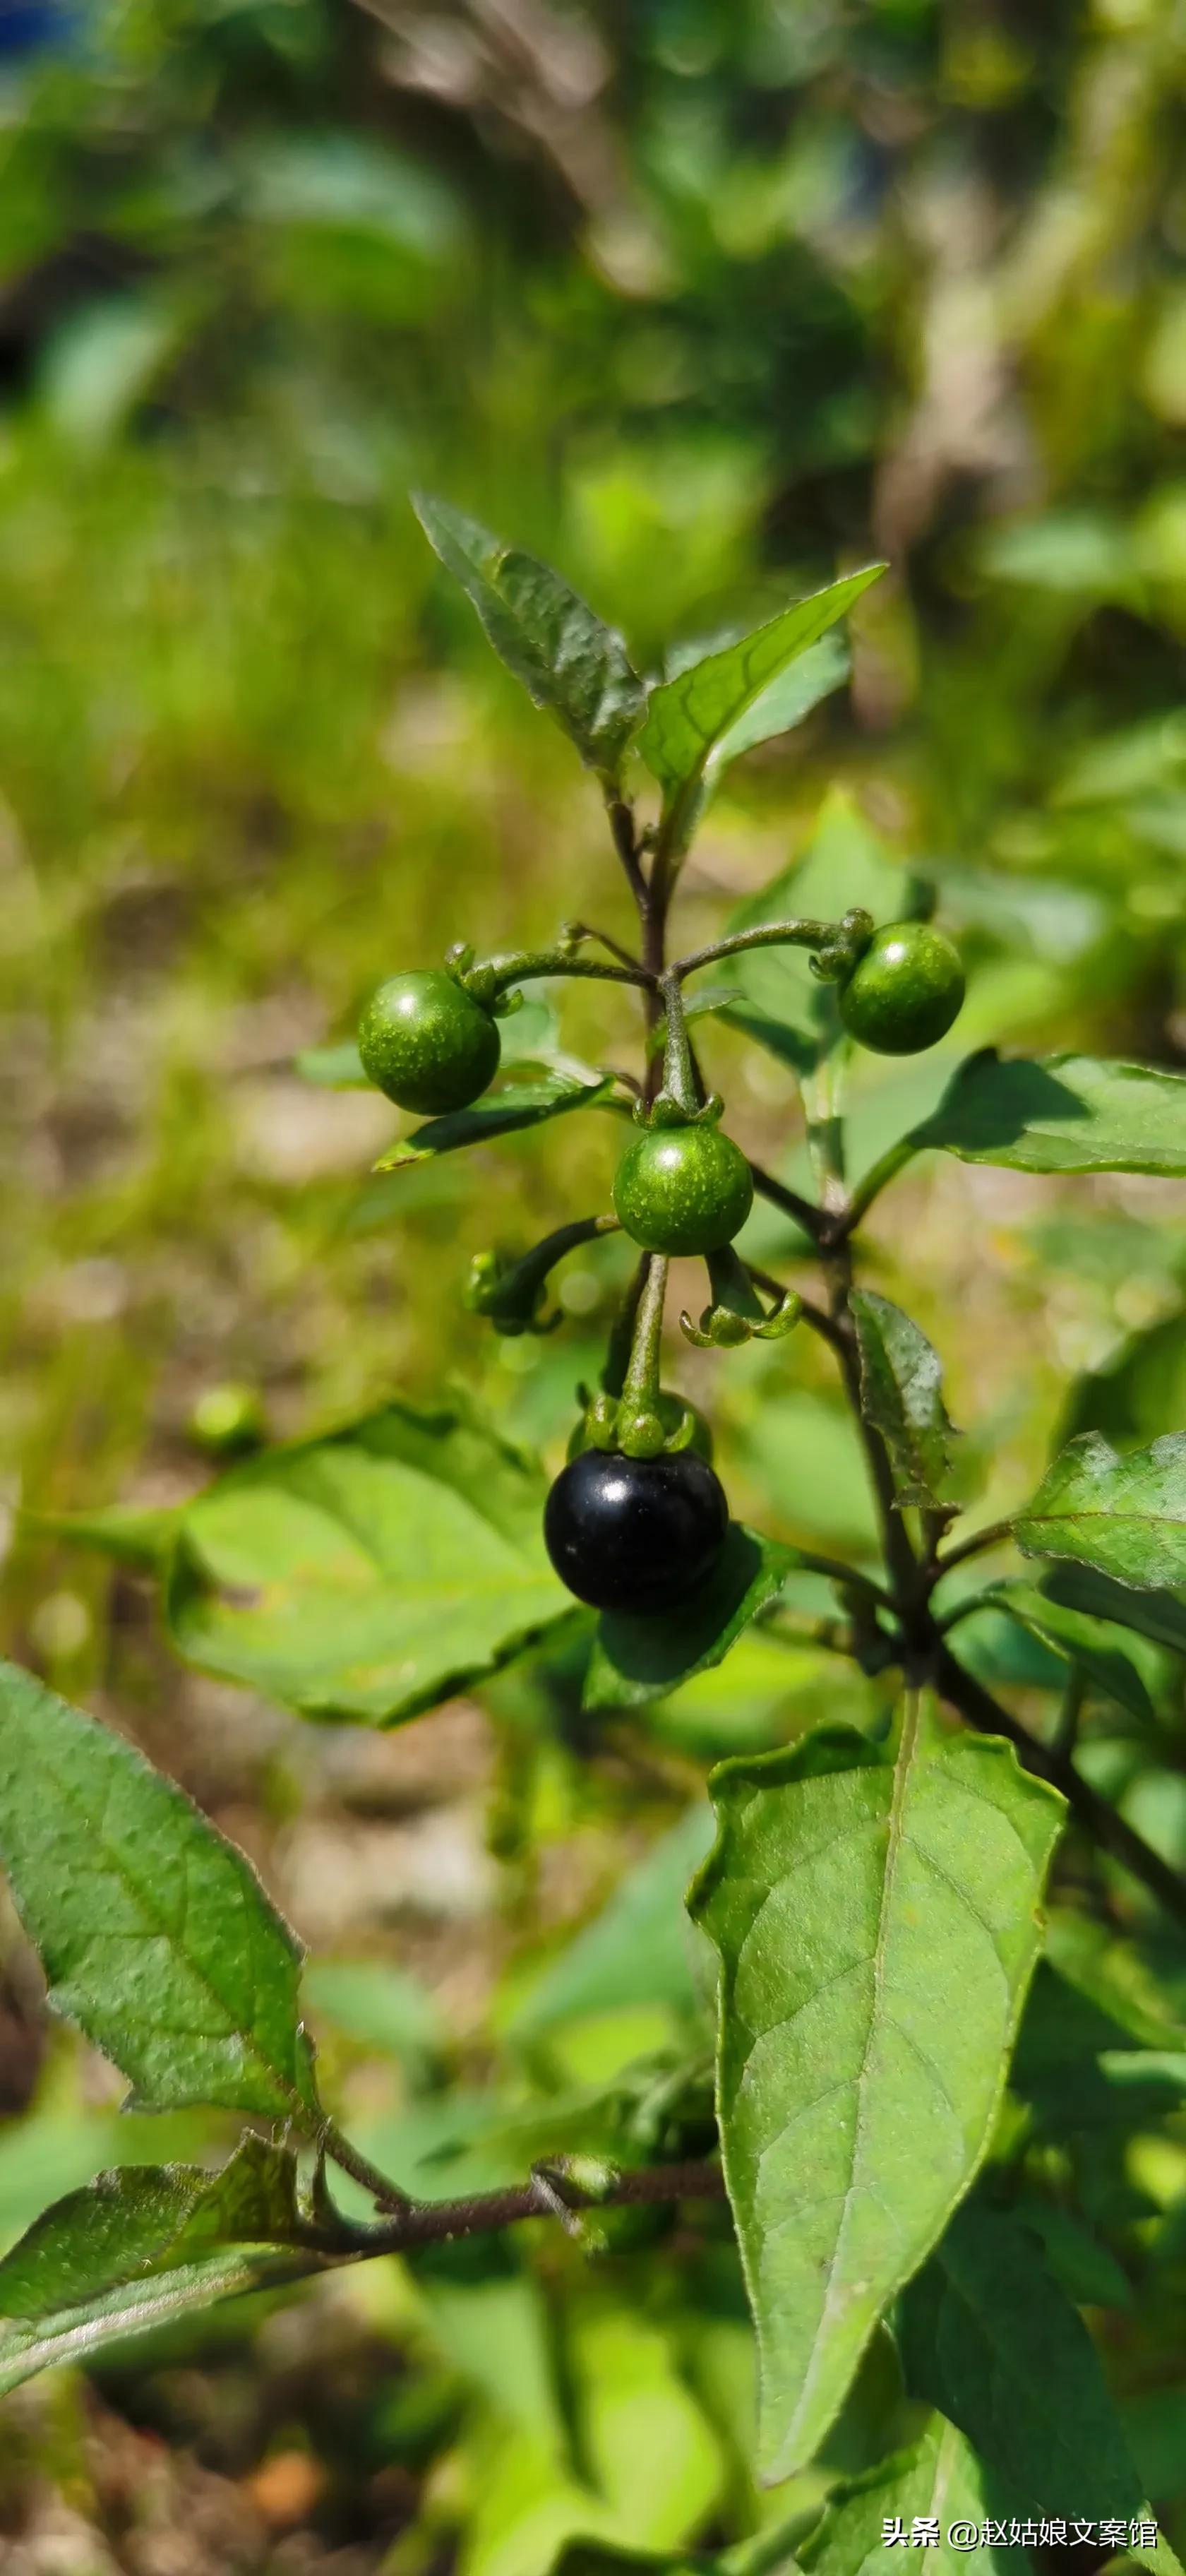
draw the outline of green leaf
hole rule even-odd
[[[290,2154],[248,2136],[226,2168],[215,2174],[195,2166],[133,2167],[107,2172],[47,2210],[0,2265],[0,2333],[0,2395],[47,2366],[88,2358],[105,2344],[235,2292],[294,2281],[334,2259],[334,2230],[311,2220],[298,2206],[296,2163]],[[343,2229],[340,2252],[348,2251],[349,2238]]]
[[[1103,1623],[1049,1601],[1037,1589],[1021,1584],[1000,1584],[985,1598],[1019,1624],[1025,1631],[1051,1647],[1068,1668],[1077,1668],[1095,1693],[1113,1701],[1145,1725],[1155,1725],[1156,1714],[1143,1678],[1133,1661],[1120,1648]]]
[[[306,1048],[294,1058],[295,1069],[303,1079],[318,1087],[333,1089],[371,1088],[370,1079],[363,1067],[357,1044],[353,1039]]]
[[[1048,1963],[1058,1976],[1146,2049],[1186,2048],[1186,1950],[1177,1931],[1161,1933],[1157,1942],[1115,1930],[1111,1924],[1065,1907],[1052,1907],[1047,1924],[1046,1944]]]
[[[874,563],[797,602],[746,637],[707,656],[651,690],[637,748],[663,790],[666,810],[679,814],[687,827],[675,837],[683,847],[715,770],[726,759],[786,725],[779,706],[795,704],[792,696],[782,700],[775,687],[791,665],[819,641],[887,567]]]
[[[514,1449],[454,1409],[423,1411],[396,1403],[327,1438],[269,1451],[229,1471],[186,1510],[167,1600],[171,1631],[179,1652],[201,1667],[256,1688],[309,1715],[387,1724],[411,1717],[501,1666],[574,1608],[548,1563],[541,1536],[543,1482]]]
[[[1062,1426],[1062,1437],[1069,1438],[1085,1430],[1098,1431],[1122,1449],[1142,1445],[1160,1434],[1167,1424],[1186,1420],[1186,1309],[1180,1308],[1130,1336],[1098,1368],[1084,1374],[1071,1388]]]
[[[1133,2307],[1132,2285],[1113,2254],[1086,2223],[1060,2202],[1041,2199],[1036,2192],[1024,2193],[1011,2204],[1014,2220],[1039,2238],[1054,2277],[1075,2304],[1123,2308]]]
[[[875,1291],[855,1291],[852,1301],[859,1347],[863,1413],[881,1434],[888,1453],[898,1504],[935,1508],[948,1469],[953,1428],[944,1409],[940,1361],[928,1339],[909,1316]]]
[[[718,2557],[689,2551],[653,2553],[580,2537],[567,2542],[554,2562],[549,2576],[714,2576],[722,2564]],[[789,2552],[779,2563],[780,2571],[793,2569],[795,2563]]]
[[[1012,1523],[1017,1545],[1028,1555],[1075,1560],[1134,1588],[1154,1589],[1186,1582],[1186,1433],[1168,1434],[1144,1450],[1121,1458],[1100,1435],[1085,1432],[1055,1458],[1034,1497]]]
[[[1040,1588],[1045,1598],[1070,1610],[1125,1626],[1152,1642],[1182,1656],[1186,1655],[1186,1607],[1169,1590],[1134,1591],[1097,1570],[1068,1563],[1043,1576]]]
[[[748,750],[793,728],[828,694],[848,680],[851,665],[849,653],[842,639],[833,632],[790,662],[756,697],[746,711],[716,744],[709,765],[714,780],[720,776],[725,766]]]
[[[159,1571],[170,1555],[180,1523],[180,1508],[173,1506],[112,1505],[85,1514],[25,1514],[24,1525],[34,1531],[63,1538],[101,1554],[113,1562],[141,1571]]]
[[[467,1146],[485,1143],[504,1135],[529,1130],[570,1111],[610,1105],[615,1089],[614,1076],[585,1078],[556,1071],[531,1082],[508,1085],[465,1109],[433,1118],[391,1147],[373,1166],[376,1173],[397,1170]]]
[[[952,2527],[982,2526],[991,2511],[1000,2516],[1000,2503],[984,2470],[956,2427],[935,2415],[917,2443],[835,2490],[820,2525],[800,2547],[800,2564],[816,2576],[883,2576],[888,2560],[882,2525],[889,2519],[902,2523],[908,2543],[916,2520],[939,2522],[939,2542],[925,2549],[928,2569],[953,2571],[966,2565],[966,2548],[953,2548],[948,2540]],[[1001,2576],[1021,2576],[1032,2564],[1025,2549],[993,2542],[975,2551],[977,2565],[1001,2571]]]
[[[699,1800],[620,1882],[602,1912],[583,1928],[530,1989],[505,2026],[514,2035],[532,2034],[578,2018],[648,2002],[670,2002],[689,2012],[695,2003],[682,1901],[691,1873],[704,1860],[712,1838],[712,1821],[707,1805]]]
[[[372,1959],[314,1959],[306,1965],[302,1992],[313,2011],[340,2032],[370,2048],[389,2053],[419,2069],[424,2062],[438,2057],[445,2044],[445,2032],[433,1995],[416,1977],[388,1962]]]
[[[718,2083],[725,2169],[759,2341],[762,2379],[760,2449],[771,2482],[808,2463],[836,2414],[878,2316],[936,2241],[987,2149],[1024,1995],[1038,1952],[1037,1902],[1063,1811],[1061,1799],[1020,1770],[1012,1751],[998,1741],[938,1735],[929,1714],[908,1700],[894,1754],[847,1728],[822,1728],[787,1751],[723,1764],[710,1783],[719,1816],[719,1841],[688,1902],[719,1950],[722,1966]]]
[[[798,1552],[733,1523],[714,1573],[689,1603],[670,1614],[640,1618],[606,1612],[600,1617],[585,1686],[584,1705],[591,1709],[641,1706],[676,1689],[694,1675],[720,1663],[752,1620],[777,1596]]]
[[[779,1020],[741,1000],[718,1005],[719,1015],[725,1024],[762,1047],[778,1061],[786,1065],[799,1077],[809,1074],[817,1063],[820,1050],[818,1037],[807,1037],[793,1022]],[[806,996],[806,1003],[815,997]]]
[[[1115,1171],[1186,1176],[1186,1077],[1148,1067],[1067,1054],[1037,1060],[1000,1058],[993,1048],[965,1060],[932,1115],[911,1133],[913,1149],[941,1148],[964,1160],[1035,1173]]]
[[[300,1949],[241,1852],[215,1832],[188,1799],[126,1742],[63,1702],[23,1670],[0,1667],[0,1853],[23,1924],[46,1969],[52,2008],[78,2025],[130,2078],[141,2107],[172,2108],[198,2103],[241,2109],[315,2128],[320,2124],[311,2052],[296,2010]]]
[[[1011,2511],[1090,2519],[1139,2516],[1143,2502],[1140,2483],[1091,2340],[1074,2306],[1045,2263],[1040,2240],[1002,2213],[973,2203],[957,2214],[934,2258],[902,2298],[899,2339],[907,2385],[913,2394],[941,2407],[1002,2481]]]
[[[413,494],[413,506],[434,551],[467,593],[497,654],[526,688],[534,703],[554,715],[572,740],[583,762],[612,783],[617,779],[627,745],[643,718],[647,692],[631,666],[621,636],[603,624],[557,574],[527,553],[505,545],[475,521],[431,495]]]

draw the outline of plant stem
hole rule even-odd
[[[660,1388],[662,1331],[669,1262],[663,1255],[648,1254],[646,1271],[636,1308],[632,1345],[622,1390],[623,1398],[652,1408],[657,1402]]]
[[[838,925],[804,919],[770,924],[728,936],[674,962],[672,971],[681,981],[695,971],[735,954],[758,948],[780,945],[793,945],[815,950]]]
[[[648,889],[641,862],[633,808],[625,799],[613,797],[607,801],[607,809],[614,845],[641,916],[647,899]]]
[[[796,2550],[803,2540],[805,2531],[819,2513],[807,2514],[801,2504],[793,2514],[773,2527],[727,2549],[716,2563],[722,2576],[776,2576],[776,2571],[786,2568],[788,2574],[797,2567]]]
[[[632,1350],[638,1306],[649,1274],[650,1254],[641,1253],[612,1326],[600,1380],[602,1391],[616,1398],[622,1395]]]
[[[876,1508],[895,1611],[908,1637],[911,1633],[918,1594],[919,1565],[901,1512],[897,1506],[890,1462],[881,1435],[866,1417],[863,1407],[858,1339],[851,1308],[852,1262],[847,1241],[821,1253],[829,1292],[829,1318],[846,1396],[865,1455]]]
[[[973,1533],[943,1553],[937,1560],[935,1571],[936,1580],[945,1575],[955,1566],[1002,1543],[1010,1537],[1012,1525],[1008,1520],[1001,1520]]]
[[[845,1214],[843,1232],[848,1236],[855,1230],[875,1200],[921,1148],[908,1136],[892,1146],[869,1170],[851,1195]]]
[[[1104,1850],[1142,1884],[1177,1921],[1186,1924],[1186,1882],[1077,1771],[1068,1751],[1032,1736],[953,1656],[942,1644],[935,1660],[936,1684],[942,1696],[970,1723],[982,1731],[1005,1736],[1018,1752],[1025,1768],[1059,1789],[1079,1823]]]
[[[826,1223],[823,1211],[751,1160],[750,1171],[756,1191],[792,1218],[813,1241],[819,1242]]]
[[[578,921],[564,926],[576,937],[595,940],[624,965],[636,970],[642,962],[615,938],[597,927]]]
[[[544,977],[605,980],[650,989],[655,979],[643,964],[618,965],[599,960],[576,957],[559,950],[514,952],[483,961],[484,968],[494,977],[494,990],[498,995],[522,982]]]
[[[693,1117],[701,1106],[702,1095],[694,1066],[683,1009],[682,995],[674,969],[663,974],[661,987],[665,1017],[665,1041],[663,1059],[663,1090],[676,1105]]]
[[[839,1042],[821,1057],[813,1073],[803,1085],[807,1125],[807,1142],[821,1207],[837,1228],[845,1223],[849,1214],[845,1179],[845,1144],[842,1103],[845,1054]]]
[[[622,2170],[600,2192],[586,2192],[560,2172],[537,2181],[450,2201],[406,2203],[389,2220],[360,2231],[356,2249],[362,2257],[401,2252],[420,2246],[467,2237],[531,2219],[558,2215],[557,2202],[575,2212],[607,2206],[671,2202],[684,2199],[719,2199],[724,2197],[724,2180],[718,2165],[705,2161]]]
[[[327,2121],[322,2129],[320,2141],[326,2155],[346,2173],[372,2195],[379,2207],[385,2210],[409,2211],[414,2205],[410,2196],[393,2183],[376,2167],[343,2135],[332,2121]]]

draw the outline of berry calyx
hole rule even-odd
[[[693,1448],[646,1458],[631,1458],[597,1449],[584,1450],[566,1465],[549,1492],[544,1515],[544,1539],[556,1573],[578,1599],[600,1610],[650,1616],[679,1606],[710,1576],[723,1548],[729,1525],[728,1503],[716,1473]]]
[[[880,927],[840,989],[840,1015],[850,1034],[869,1050],[890,1055],[908,1054],[928,1048],[942,1038],[954,1023],[965,996],[965,975],[959,953],[947,937],[928,923],[905,921]]]
[[[486,1089],[499,1064],[500,1034],[493,1016],[459,983],[443,970],[414,970],[392,976],[377,989],[364,1008],[358,1027],[358,1050],[368,1078],[395,1104],[421,1115],[435,1116],[466,1107]]]
[[[753,1186],[748,1162],[734,1142],[710,1122],[643,1129],[623,1155],[613,1186],[614,1208],[625,1231],[643,1249],[670,1256],[704,1254],[728,1244],[746,1221],[753,1203]]]

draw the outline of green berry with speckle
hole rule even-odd
[[[382,984],[367,1003],[358,1026],[358,1045],[363,1067],[371,1082],[397,1105],[426,1117],[466,1108],[487,1088],[500,1062],[500,1033],[494,1018],[453,977],[441,970],[418,970],[395,975]]]
[[[925,922],[904,921],[879,928],[840,990],[840,1016],[850,1034],[869,1050],[890,1055],[909,1054],[933,1046],[952,1027],[964,1000],[965,976],[959,953],[945,935]]]
[[[644,1129],[624,1152],[613,1186],[614,1207],[625,1231],[644,1249],[671,1256],[704,1254],[727,1245],[744,1224],[752,1206],[753,1185],[747,1160],[733,1141],[711,1122]]]

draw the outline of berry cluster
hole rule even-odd
[[[444,969],[401,972],[381,984],[362,1012],[358,1048],[368,1078],[396,1104],[426,1117],[446,1116],[468,1107],[489,1087],[501,1060],[499,1020],[528,974],[596,973],[641,984],[666,1023],[662,1086],[635,1106],[638,1128],[620,1159],[612,1191],[614,1214],[564,1227],[509,1271],[494,1255],[476,1261],[469,1299],[506,1331],[541,1330],[539,1306],[547,1271],[574,1242],[620,1226],[644,1255],[598,1394],[587,1395],[568,1460],[548,1495],[543,1532],[555,1570],[577,1598],[600,1609],[647,1617],[678,1607],[713,1575],[729,1529],[728,1501],[708,1458],[706,1429],[688,1405],[660,1388],[660,1341],[667,1263],[671,1257],[702,1256],[708,1262],[711,1298],[698,1331],[684,1318],[689,1339],[721,1344],[784,1331],[795,1321],[799,1301],[781,1292],[774,1312],[762,1307],[753,1275],[731,1249],[752,1208],[752,1166],[720,1125],[721,1100],[705,1095],[683,1020],[683,974],[742,945],[784,942],[810,947],[815,973],[838,988],[839,1017],[850,1036],[872,1051],[898,1056],[932,1046],[948,1032],[963,1002],[964,968],[952,943],[928,922],[907,920],[876,928],[867,913],[849,913],[839,924],[776,923],[654,975],[641,965],[593,966],[576,958],[583,932],[569,935],[554,953],[474,964],[470,950],[455,951]]]

